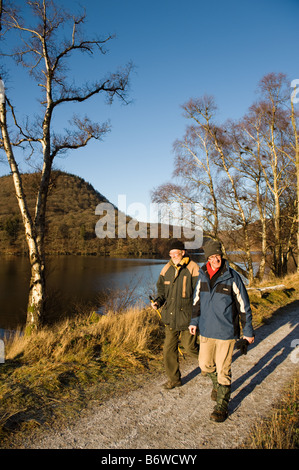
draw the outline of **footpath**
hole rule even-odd
[[[195,361],[181,360],[181,365],[183,386],[169,391],[163,390],[162,385],[165,381],[165,375],[152,382],[146,381],[141,388],[116,398],[112,398],[106,402],[82,413],[80,419],[74,424],[59,430],[50,430],[40,438],[24,442],[22,448],[27,449],[234,449],[240,446],[247,436],[252,426],[269,413],[274,402],[278,400],[286,384],[291,380],[299,365],[299,349],[294,347],[299,344],[299,319],[298,302],[294,302],[285,308],[283,313],[275,316],[270,323],[257,328],[255,343],[249,347],[247,355],[241,355],[237,349],[234,354],[232,368],[232,394],[229,406],[229,418],[223,423],[213,423],[209,418],[214,405],[210,398],[211,383],[208,378],[202,376]]]

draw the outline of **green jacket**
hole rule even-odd
[[[187,330],[191,319],[193,299],[193,294],[198,280],[199,272],[199,266],[188,257],[184,257],[177,267],[171,260],[165,265],[160,274],[157,284],[158,297],[154,300],[158,303],[158,308],[162,307],[161,316],[162,321],[171,328],[178,331],[183,330]]]

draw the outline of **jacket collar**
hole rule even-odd
[[[178,265],[175,265],[172,260],[170,260],[170,264],[174,267],[175,271],[175,279],[177,278],[181,269],[189,263],[190,259],[189,257],[184,257],[180,262]]]
[[[230,271],[230,267],[228,261],[225,259],[223,259],[222,265],[215,275],[216,277],[214,281],[217,282],[217,280],[221,277],[222,279],[226,279],[232,276]],[[206,264],[202,266],[201,269],[207,277],[209,279],[210,279],[209,275],[207,271],[207,266]]]
[[[172,260],[170,260],[170,264],[176,268],[177,269],[179,269],[185,265],[187,265],[189,263],[190,259],[189,257],[183,257],[179,264],[177,265],[174,264]]]

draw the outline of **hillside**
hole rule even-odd
[[[48,199],[47,212],[47,223],[45,245],[47,254],[78,254],[107,255],[135,255],[159,253],[163,248],[166,240],[148,239],[123,239],[111,238],[99,239],[95,233],[95,226],[100,217],[94,213],[97,205],[103,202],[109,202],[106,198],[80,177],[59,171],[53,171]],[[14,191],[12,177],[8,175],[0,178],[0,254],[25,254],[27,249],[22,222]],[[23,182],[29,207],[33,211],[39,182],[39,173],[23,174]],[[129,216],[126,223],[130,221]]]

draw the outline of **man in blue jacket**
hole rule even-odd
[[[198,327],[200,335],[199,367],[211,378],[213,385],[211,397],[217,403],[211,415],[211,421],[222,422],[228,417],[228,407],[231,391],[231,366],[233,352],[236,340],[240,337],[240,324],[241,322],[243,339],[247,340],[249,344],[254,343],[254,333],[252,325],[252,314],[248,294],[241,278],[237,272],[230,267],[227,261],[223,259],[222,254],[221,243],[211,240],[204,245],[204,251],[207,262],[199,271],[199,278],[195,290],[193,304],[193,313],[189,328],[190,334],[195,334]]]

